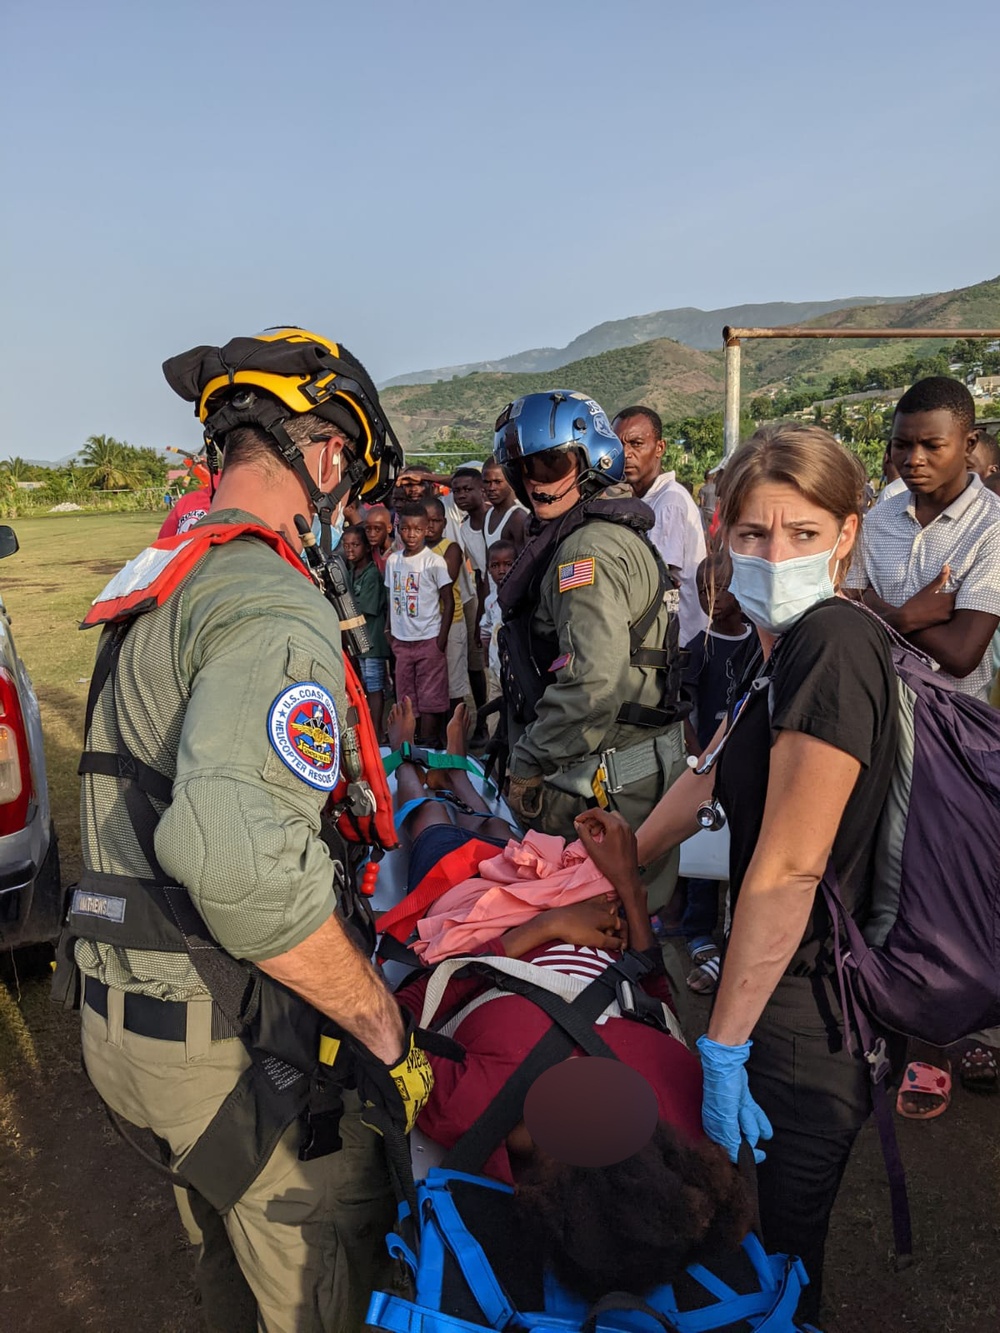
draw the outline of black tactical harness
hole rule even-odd
[[[222,1214],[232,1207],[259,1174],[285,1130],[296,1120],[303,1120],[305,1130],[298,1157],[306,1161],[340,1149],[339,1122],[343,1110],[342,1091],[353,1082],[339,1057],[334,1067],[319,1062],[320,1036],[347,1038],[347,1034],[306,1002],[252,965],[232,957],[210,936],[185,888],[172,882],[158,862],[153,841],[161,807],[170,805],[173,781],[131,754],[118,732],[114,751],[84,750],[78,773],[109,777],[119,782],[130,825],[153,877],[149,879],[86,869],[71,894],[70,907],[61,937],[53,998],[69,1009],[79,1003],[80,987],[74,956],[75,940],[87,940],[118,948],[187,955],[212,998],[212,1040],[239,1037],[252,1061],[199,1140],[177,1165],[175,1173]],[[85,734],[89,743],[95,707],[109,681],[113,694],[120,654],[132,620],[105,628],[88,697]],[[341,876],[338,910],[357,938],[359,915],[350,911],[349,876]],[[85,998],[90,1007],[107,1012],[106,988],[88,978]],[[180,1011],[176,1019],[186,1016],[187,1006],[126,994],[126,1024],[130,1000]],[[369,954],[375,941],[358,940]]]
[[[555,636],[537,634],[532,624],[539,602],[542,583],[561,543],[589,521],[598,520],[625,526],[644,539],[654,520],[651,511],[643,502],[627,497],[605,499],[598,495],[575,506],[561,519],[545,523],[520,553],[497,598],[505,616],[498,638],[503,690],[512,718],[524,726],[535,720],[539,700],[556,678],[551,668],[561,649]],[[650,603],[629,629],[629,661],[632,668],[656,670],[661,676],[661,699],[658,706],[646,706],[630,699],[622,703],[615,718],[618,723],[663,731],[690,711],[679,701],[683,656],[680,650],[678,617],[671,611],[663,644],[648,647],[644,644],[661,610],[666,594],[676,586],[655,547],[647,539],[645,543],[656,564],[659,583]]]

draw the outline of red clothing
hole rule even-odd
[[[528,999],[512,994],[474,1009],[453,1034],[467,1051],[464,1064],[430,1055],[436,1084],[419,1120],[419,1128],[432,1140],[450,1149],[489,1104],[521,1062],[553,1024],[547,1015]],[[700,1061],[680,1041],[643,1023],[625,1018],[610,1018],[595,1029],[618,1058],[644,1076],[656,1093],[661,1119],[690,1142],[703,1139],[701,1119],[702,1082]],[[450,980],[434,1022],[443,1022],[493,983],[476,977]],[[558,969],[592,974],[599,961],[595,951],[557,946],[569,964]],[[428,978],[419,977],[396,994],[399,1001],[419,1019]],[[505,1144],[500,1146],[485,1164],[483,1173],[508,1183],[514,1183]],[[659,1001],[672,1003],[664,975],[653,975],[643,983],[645,991]],[[496,938],[470,953],[503,955],[502,941]],[[553,953],[552,943],[525,954],[523,961],[532,962]]]
[[[208,514],[213,492],[207,487],[182,495],[172,507],[162,525],[158,536],[159,540],[186,532]]]

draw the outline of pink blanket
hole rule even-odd
[[[547,909],[576,903],[604,894],[611,900],[618,895],[611,884],[595,867],[579,840],[567,845],[563,838],[529,831],[522,842],[511,840],[500,854],[480,862],[479,875],[465,880],[441,896],[417,924],[419,939],[412,947],[427,965],[464,953],[479,944],[529,920]]]

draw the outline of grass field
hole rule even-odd
[[[64,879],[71,882],[79,869],[78,780],[76,771],[81,745],[85,702],[98,639],[98,631],[82,632],[77,628],[92,600],[124,562],[155,538],[164,516],[160,514],[129,514],[85,515],[65,514],[12,521],[21,549],[0,565],[0,589],[11,615],[15,642],[35,685],[42,713],[52,806],[60,841]]]
[[[78,1017],[52,1009],[46,972],[18,979],[9,969],[0,981],[0,1328],[67,1333],[195,1333],[201,1323],[191,1293],[190,1260],[166,1184],[113,1135],[79,1063]],[[949,1113],[929,1124],[897,1122],[913,1206],[917,1261],[907,1272],[893,1272],[887,1189],[873,1125],[862,1131],[832,1220],[823,1328],[829,1333],[966,1333],[1000,1327],[996,1257],[1000,1249],[1000,1098],[975,1098],[959,1089]],[[46,737],[53,805],[61,839],[65,883],[71,882],[79,867],[77,766],[87,688],[97,642],[96,632],[80,633],[76,625],[111,574],[155,536],[160,517],[137,515],[52,516],[13,522],[22,549],[0,565],[0,586],[13,618],[14,636],[38,690]]]

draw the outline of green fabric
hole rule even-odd
[[[616,722],[619,706],[627,700],[654,707],[661,702],[662,675],[653,670],[634,668],[629,661],[629,630],[650,604],[659,586],[655,558],[646,540],[624,525],[592,520],[561,542],[543,579],[533,625],[535,632],[558,640],[558,656],[569,655],[569,664],[561,668],[538,704],[535,720],[525,729],[513,728],[509,772],[521,777],[552,773],[614,746],[625,747],[651,734],[649,730]],[[594,583],[559,593],[559,566],[589,558],[594,560]],[[647,645],[662,645],[667,628],[667,611],[663,609],[646,640]]]
[[[197,1280],[209,1329],[262,1329],[277,1333],[361,1333],[372,1287],[393,1291],[400,1278],[383,1242],[396,1212],[381,1139],[361,1123],[358,1094],[345,1089],[340,1151],[304,1163],[297,1159],[303,1129],[298,1122],[288,1129],[262,1170],[230,1212],[221,1219],[194,1190],[176,1190],[175,1197],[190,1241],[199,1248]],[[210,1043],[209,1022],[189,1023],[189,1043],[151,1040],[119,1029],[120,1041],[108,1040],[112,1025],[85,1007],[82,1025],[82,1048],[88,1072],[103,1100],[132,1124],[151,1129],[168,1148],[171,1167],[182,1167],[184,1156],[205,1129],[250,1060],[238,1039]],[[238,1311],[249,1317],[240,1325]]]
[[[466,756],[430,750],[404,742],[399,749],[383,757],[383,765],[387,776],[393,774],[403,762],[411,761],[429,769],[452,770],[461,769],[483,777],[483,769],[477,761]]]
[[[124,642],[117,679],[117,718],[124,742],[137,757],[174,779],[173,797],[156,830],[156,851],[164,870],[186,887],[214,937],[232,954],[255,961],[281,954],[311,935],[334,910],[333,867],[318,831],[327,793],[309,787],[284,764],[268,738],[268,716],[272,703],[290,684],[313,679],[330,691],[341,719],[347,713],[338,617],[314,585],[262,543],[249,537],[211,549],[166,604],[138,618]],[[76,958],[82,969],[115,987],[177,1000],[204,994],[204,988],[186,956],[123,950],[79,941]],[[126,816],[118,782],[89,774],[82,782],[81,819],[84,861],[94,870],[150,876]],[[91,743],[97,749],[113,748],[110,721],[115,704],[107,685],[95,711]],[[211,514],[211,522],[261,522],[252,515],[232,510]]]
[[[349,574],[352,592],[359,612],[364,615],[369,636],[372,646],[371,651],[362,656],[387,659],[390,655],[385,631],[388,602],[387,593],[383,578],[373,561],[360,571],[349,570]]]

